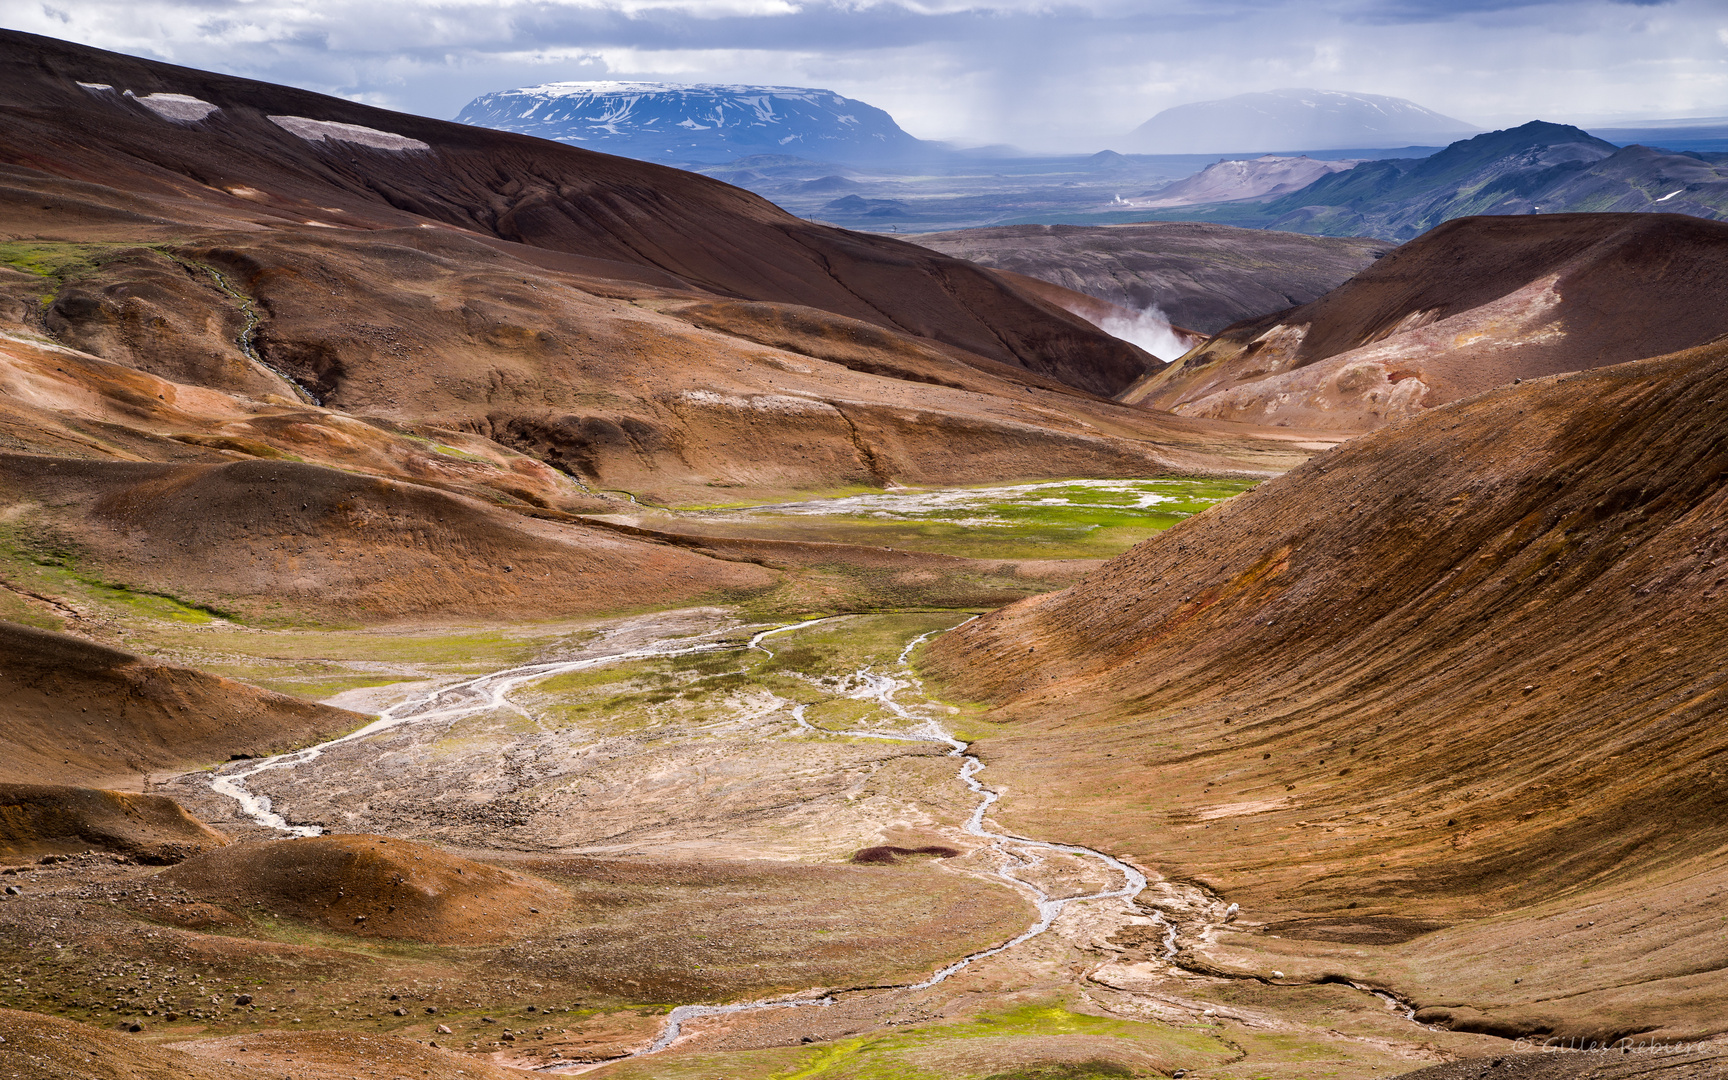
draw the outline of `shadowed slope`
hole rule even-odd
[[[1456,219],[1409,243],[1313,303],[1231,326],[1198,349],[1122,394],[1120,399],[1197,416],[1361,431],[1512,380],[1604,366],[1702,344],[1728,331],[1728,311],[1719,300],[1728,289],[1728,224],[1662,214],[1577,214]]]
[[[930,657],[957,692],[993,700],[1006,727],[983,743],[1012,827],[1142,856],[1215,885],[1278,938],[1223,931],[1212,962],[1320,976],[1341,969],[1388,982],[1471,1030],[1694,1033],[1722,1030],[1724,874],[1718,855],[1728,841],[1728,684],[1715,661],[1728,637],[1728,347],[1719,346],[1501,389],[1355,440],[1139,546],[1072,588],[1011,606],[938,640]],[[1377,919],[1460,923],[1380,955],[1289,939],[1372,942]],[[1519,956],[1523,981],[1514,985],[1503,957]]]
[[[0,757],[0,781],[30,784],[49,782],[100,782],[137,787],[141,773],[224,760],[236,755],[261,756],[339,735],[365,722],[358,714],[293,698],[185,668],[163,664],[62,634],[0,621],[0,741],[7,749]]]

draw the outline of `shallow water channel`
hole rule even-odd
[[[978,558],[1094,558],[1110,556],[1254,485],[1246,480],[1177,477],[1152,479],[1077,479],[985,487],[901,489],[770,504],[676,510],[650,508],[628,515],[611,515],[646,527],[714,534],[870,544]]]

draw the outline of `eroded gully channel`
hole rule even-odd
[[[980,960],[1003,953],[1047,931],[1064,909],[1074,903],[1119,898],[1129,905],[1149,884],[1143,872],[1106,853],[1075,845],[1038,840],[989,828],[984,819],[1001,794],[976,779],[985,764],[929,716],[897,700],[902,693],[921,687],[907,663],[912,651],[939,630],[915,637],[896,658],[893,674],[880,673],[867,666],[844,676],[810,680],[822,688],[842,696],[873,702],[910,727],[904,731],[818,729],[806,720],[807,705],[789,702],[792,718],[804,732],[815,735],[941,744],[961,763],[955,778],[979,799],[963,826],[964,832],[984,840],[1001,855],[993,874],[1034,901],[1039,918],[1010,941],[964,956],[917,983],[871,987],[872,991],[915,991],[933,987]],[[257,824],[293,836],[317,836],[323,832],[320,826],[289,823],[272,805],[270,798],[249,792],[245,781],[267,771],[294,768],[317,759],[328,749],[403,726],[443,721],[449,723],[498,708],[513,708],[507,694],[523,685],[559,675],[636,660],[665,659],[708,653],[757,650],[774,655],[763,643],[769,638],[822,623],[834,616],[779,626],[756,633],[746,643],[710,641],[678,645],[660,644],[577,659],[512,667],[439,689],[384,709],[375,721],[339,738],[263,760],[210,778],[211,789],[236,801],[242,813]],[[1057,897],[1015,873],[1039,866],[1042,851],[1092,860],[1120,876],[1121,886],[1097,892]],[[835,1004],[835,997],[790,997],[720,1005],[680,1005],[670,1011],[656,1039],[627,1057],[636,1057],[664,1051],[680,1038],[685,1023],[699,1018],[765,1010],[823,1007]],[[1167,962],[1177,959],[1177,927],[1154,910],[1150,917],[1165,928],[1163,943]],[[595,1063],[569,1062],[542,1068],[547,1072],[590,1069]]]

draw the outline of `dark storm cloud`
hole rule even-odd
[[[480,92],[547,81],[606,77],[825,86],[886,108],[919,136],[1097,148],[1164,107],[1254,90],[1301,86],[1391,94],[1483,124],[1613,113],[1667,114],[1728,113],[1728,17],[1717,0],[1315,0],[1065,0],[488,0],[444,0],[435,7],[398,0],[63,0],[55,7],[20,8],[7,22],[15,27],[153,57],[293,84],[430,115],[449,116]]]

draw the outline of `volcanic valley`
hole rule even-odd
[[[613,1080],[1319,1080],[1721,1076],[1728,1037],[1728,532],[1728,223],[1662,212],[1458,217],[1398,245],[1182,223],[976,230],[906,241],[813,223],[703,174],[1,31],[0,148],[0,1079],[488,1078],[591,1073]],[[1184,354],[1164,360],[1105,328],[1173,311]]]

